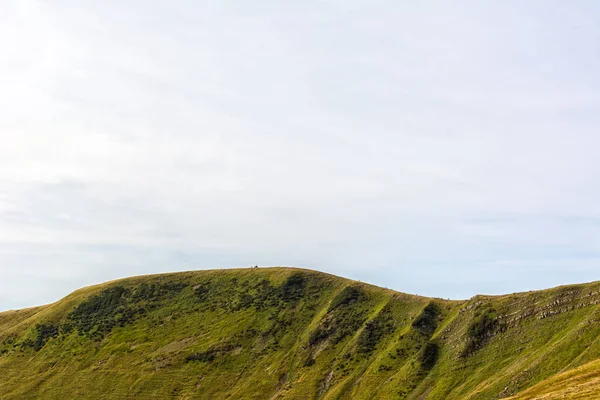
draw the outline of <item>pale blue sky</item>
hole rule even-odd
[[[421,1],[250,1],[59,1],[9,0],[0,2],[0,244],[0,310],[52,302],[81,286],[135,274],[255,265],[290,265],[313,268],[403,291],[441,297],[466,298],[478,293],[504,293],[600,279],[600,5],[595,1]]]

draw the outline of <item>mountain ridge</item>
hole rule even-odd
[[[356,398],[458,399],[533,398],[544,389],[537,386],[548,380],[563,391],[561,374],[576,373],[565,380],[592,376],[600,353],[600,311],[600,282],[561,286],[551,289],[501,295],[478,295],[466,300],[449,300],[413,295],[306,269],[286,267],[191,271],[124,278],[82,288],[51,304],[0,313],[0,374],[0,398],[60,398],[67,394],[81,398],[93,398],[101,393],[104,398],[298,398],[333,399]]]
[[[90,284],[74,290],[61,299],[48,303],[21,308],[2,310],[0,314],[17,311],[21,311],[49,306],[59,302],[68,296],[83,290],[91,289],[130,280],[191,273],[200,272],[233,271],[245,271],[249,269],[283,269],[301,272],[312,272],[344,279],[348,281],[371,286],[381,289],[412,296],[430,299],[438,299],[455,302],[463,302],[472,300],[479,297],[492,298],[499,298],[507,296],[541,292],[569,287],[584,286],[594,284],[600,284],[600,280],[593,281],[562,284],[545,288],[520,291],[508,293],[493,294],[483,293],[479,293],[464,299],[457,299],[423,295],[416,293],[411,293],[391,288],[380,286],[374,283],[345,277],[331,273],[319,270],[292,266],[259,266],[255,267],[245,267],[205,269],[187,270],[172,272],[143,274],[113,279],[99,283]]]

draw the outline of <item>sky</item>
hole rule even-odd
[[[337,0],[280,1],[2,0],[0,10],[0,311],[53,302],[82,286],[133,275],[199,269],[281,265],[316,269],[406,292],[461,300],[479,293],[496,294],[545,288],[562,284],[600,280],[600,7],[597,1],[373,1]]]

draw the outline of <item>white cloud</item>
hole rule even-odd
[[[50,301],[81,285],[130,274],[200,267],[221,267],[254,264],[292,264],[318,268],[403,290],[456,298],[478,292],[528,289],[521,281],[545,270],[545,285],[592,279],[598,247],[596,221],[600,215],[597,154],[600,95],[597,6],[591,2],[574,5],[555,2],[484,4],[477,2],[416,4],[318,1],[292,5],[266,1],[245,6],[232,2],[170,2],[168,7],[141,1],[117,2],[14,0],[0,4],[0,136],[0,271],[5,277],[0,284],[0,309]],[[505,269],[496,264],[504,259],[519,267]],[[27,281],[31,292],[10,290]]]

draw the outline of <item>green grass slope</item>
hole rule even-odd
[[[510,400],[526,400],[540,399],[548,400],[569,399],[592,400],[600,398],[600,360],[596,360],[552,377],[521,393],[520,395],[510,398]]]
[[[201,271],[130,278],[82,289],[51,305],[0,314],[0,399],[133,399],[236,399],[522,399],[571,397],[540,397],[562,392],[576,383],[581,388],[567,395],[593,390],[600,357],[600,282],[497,297],[477,296],[467,301],[448,301],[408,295],[314,271],[289,268],[263,268],[257,269]]]

